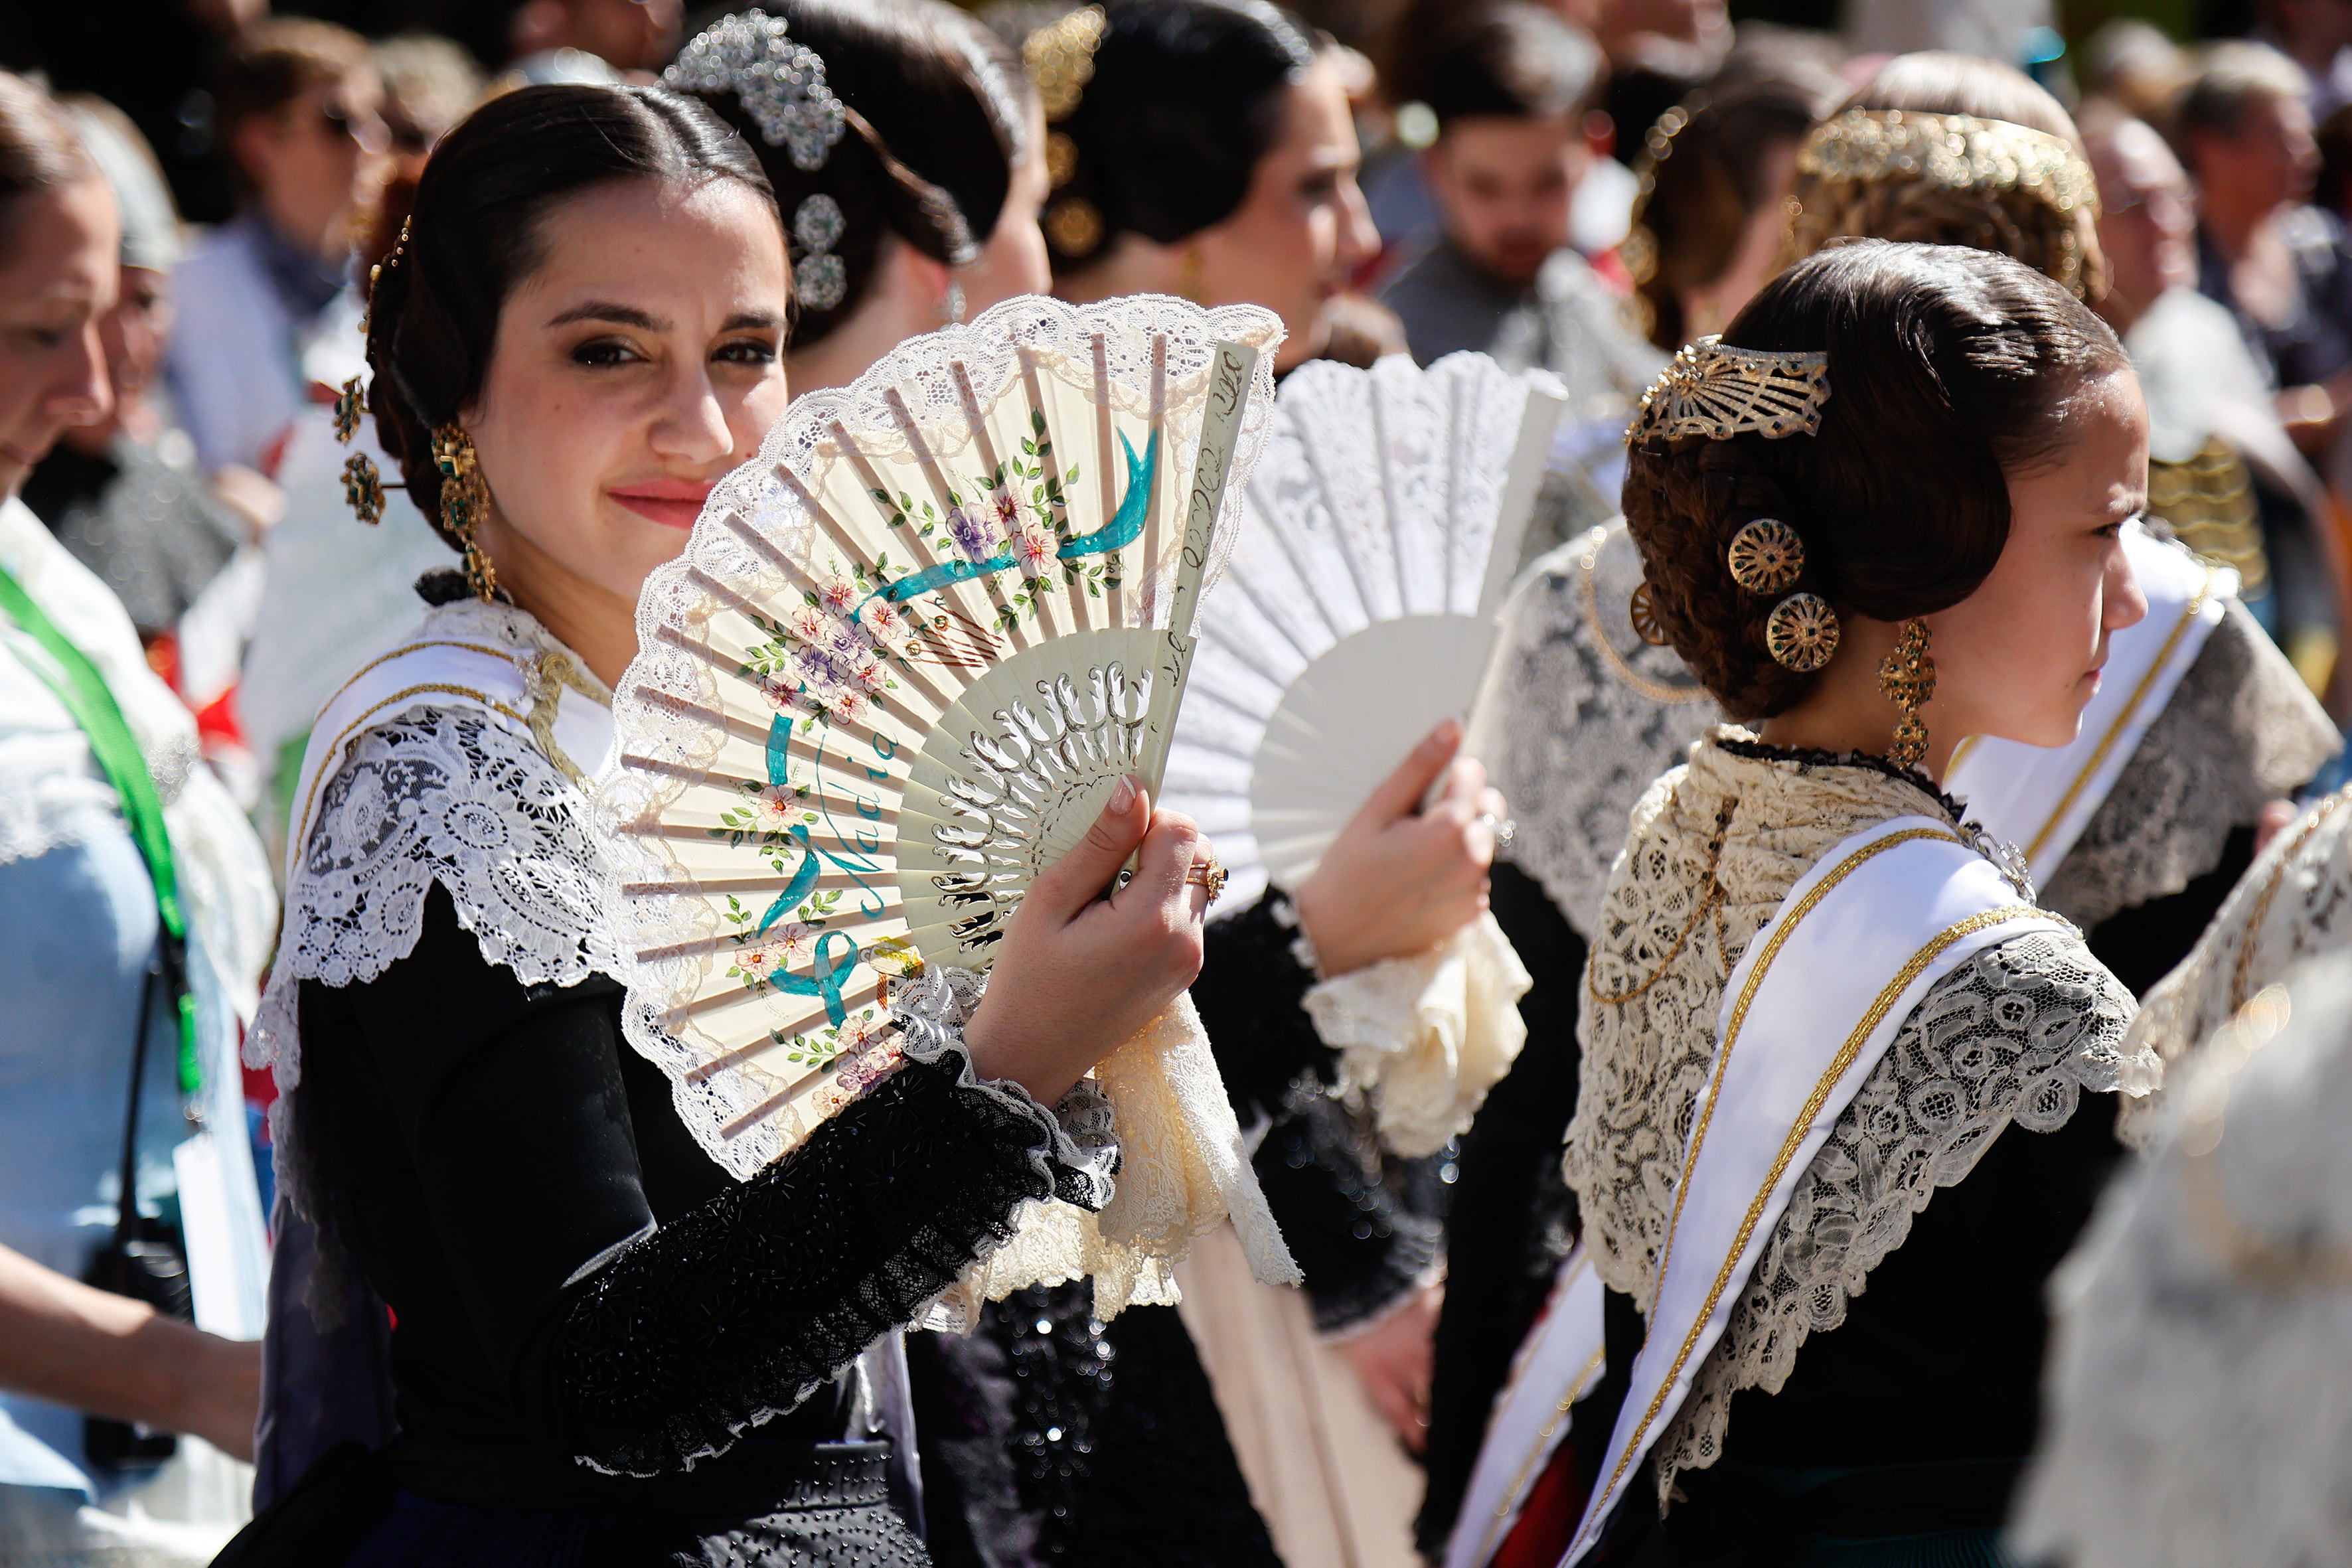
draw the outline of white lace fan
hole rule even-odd
[[[1193,606],[1230,548],[1245,477],[1267,419],[1277,318],[1252,307],[1207,311],[1176,300],[1145,296],[1083,309],[1026,297],[901,346],[847,387],[799,398],[751,463],[714,491],[681,558],[653,574],[639,607],[639,652],[616,692],[617,765],[601,787],[622,863],[624,917],[638,967],[631,991],[632,1037],[666,1058],[687,1120],[719,1161],[746,1175],[793,1144],[897,1059],[886,987],[929,963],[983,969],[1032,877],[1083,835],[1123,773],[1156,783],[1185,678]]]
[[[1548,375],[1514,376],[1480,353],[1463,353],[1422,369],[1397,354],[1364,371],[1329,362],[1308,363],[1286,379],[1261,459],[1245,489],[1250,521],[1200,623],[1200,647],[1167,770],[1167,804],[1200,820],[1231,875],[1220,910],[1245,909],[1267,885],[1295,889],[1377,784],[1446,715],[1464,716],[1475,696],[1563,398]]]

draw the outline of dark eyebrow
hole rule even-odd
[[[736,312],[722,324],[721,331],[731,331],[747,330],[762,331],[782,330],[785,323],[782,318],[763,311]]]
[[[557,315],[545,324],[551,328],[583,321],[604,321],[657,333],[667,332],[670,328],[668,323],[639,309],[609,301],[591,300]]]

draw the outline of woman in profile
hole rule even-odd
[[[1601,1288],[1607,1368],[1514,1509],[1464,1513],[1480,1561],[1828,1563],[1861,1552],[1933,1551],[1938,1562],[1990,1564],[2034,1424],[2046,1276],[2072,1243],[2116,1150],[2116,1098],[2154,1087],[2154,1057],[2124,1050],[2133,1000],[2069,925],[2038,910],[2016,856],[1986,837],[1937,784],[1964,735],[2064,745],[2098,689],[2111,639],[2147,613],[2120,537],[2146,501],[2146,413],[2115,335],[2063,289],[2013,260],[1960,247],[1861,243],[1806,259],[1765,288],[1717,342],[1685,350],[1633,422],[1626,503],[1650,616],[1721,709],[1755,727],[1717,726],[1642,797],[1603,897],[1583,983],[1580,1079],[1564,1168],[1582,1216],[1582,1258]],[[1891,492],[1885,452],[1910,459]]]

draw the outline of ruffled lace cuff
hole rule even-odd
[[[954,1075],[957,1088],[989,1098],[1011,1111],[1034,1119],[1046,1139],[1038,1154],[1055,1199],[1097,1213],[1110,1201],[1120,1157],[1112,1103],[1097,1079],[1082,1079],[1049,1110],[1038,1103],[1023,1086],[1009,1079],[981,1079],[971,1062],[961,1031],[985,993],[986,975],[965,969],[935,966],[897,987],[890,1005],[901,1029],[901,1050],[908,1060],[940,1067]]]
[[[1363,1091],[1373,1106],[1382,1139],[1395,1152],[1412,1158],[1433,1153],[1465,1129],[1487,1093],[1507,1070],[1526,1040],[1526,1029],[1516,1005],[1533,982],[1492,914],[1484,914],[1429,952],[1385,961],[1312,986],[1302,1002],[1322,1039],[1339,1052],[1341,1087]]]
[[[887,1331],[914,1321],[976,1262],[1004,1247],[1034,1201],[1052,1198],[1091,1211],[1109,1201],[1118,1154],[1108,1102],[1091,1086],[1075,1090],[1049,1112],[1016,1085],[979,1079],[961,1039],[962,1020],[981,992],[976,975],[946,970],[912,987],[898,1005],[908,1062],[746,1184],[632,1243],[588,1279],[558,1329],[554,1360],[573,1451],[595,1469],[644,1477],[675,1470],[723,1452],[746,1430],[794,1408]]]

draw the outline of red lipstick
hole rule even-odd
[[[606,494],[618,504],[663,526],[687,531],[692,527],[714,485],[711,481],[657,479],[627,483],[607,489]]]

